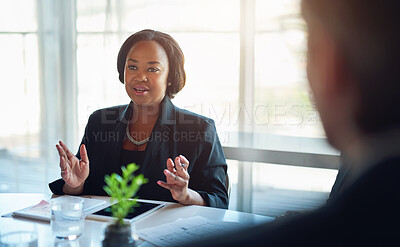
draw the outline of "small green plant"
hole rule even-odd
[[[103,187],[104,191],[111,197],[111,202],[117,202],[111,206],[112,217],[116,218],[114,223],[118,226],[122,226],[125,224],[123,220],[128,214],[134,210],[133,208],[136,204],[136,200],[131,200],[135,196],[141,185],[147,183],[148,179],[144,178],[143,174],[137,175],[139,176],[134,176],[134,172],[139,168],[135,163],[131,163],[126,166],[121,168],[122,170],[122,177],[115,173],[105,176],[106,186]]]

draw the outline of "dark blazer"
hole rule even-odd
[[[189,187],[200,194],[208,206],[223,208],[228,208],[228,197],[225,185],[227,166],[223,150],[216,132],[215,124],[213,120],[174,106],[168,97],[165,97],[161,104],[161,111],[155,124],[145,151],[144,159],[139,172],[149,179],[148,183],[142,186],[136,195],[140,198],[167,201],[174,201],[169,190],[163,188],[156,183],[159,180],[166,181],[163,171],[166,167],[167,158],[174,158],[182,153],[190,162],[188,169],[190,176]],[[97,110],[90,117],[81,143],[86,145],[89,158],[90,173],[85,183],[83,194],[100,195],[106,195],[103,189],[105,175],[115,172],[121,173],[120,155],[127,125],[133,110],[133,104]],[[56,194],[63,194],[62,189],[64,181],[60,179],[49,184],[51,191]],[[77,157],[81,158],[78,151]]]
[[[351,172],[351,167],[345,163],[343,155],[341,155],[339,170],[334,183],[331,190],[327,203],[329,203],[341,193],[346,186],[344,185],[346,184],[348,179],[350,179],[349,176]]]
[[[324,206],[317,210],[306,214],[290,217],[285,220],[244,229],[230,234],[216,237],[205,241],[183,245],[192,247],[205,246],[213,247],[250,246],[400,246],[399,229],[398,225],[400,220],[400,157],[384,160],[372,168]]]

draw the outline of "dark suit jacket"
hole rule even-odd
[[[349,173],[351,173],[351,167],[344,162],[344,159],[342,155],[341,154],[340,166],[334,183],[331,190],[327,203],[329,203],[337,197],[338,197],[345,187],[345,185],[347,181],[349,178]]]
[[[200,242],[184,245],[193,247],[202,246],[228,247],[235,246],[400,246],[399,229],[398,225],[400,220],[400,156],[382,162],[374,166],[351,185],[334,198],[327,204],[316,211],[288,218],[283,221],[279,221],[241,230],[237,232]]]
[[[225,183],[227,168],[226,162],[222,147],[218,138],[213,120],[176,107],[172,103],[169,98],[165,97],[161,104],[161,111],[151,134],[149,142],[146,147],[144,160],[139,172],[149,179],[148,183],[142,186],[136,195],[140,198],[167,201],[174,201],[169,190],[160,187],[156,182],[160,180],[166,181],[163,172],[166,167],[167,158],[174,158],[182,153],[190,162],[188,169],[190,176],[189,187],[200,194],[208,206],[224,208],[228,208],[228,198]],[[120,154],[125,136],[126,127],[132,113],[133,103],[132,104],[98,110],[90,116],[82,142],[86,146],[89,158],[90,168],[90,173],[85,183],[83,194],[100,195],[106,195],[103,189],[105,175],[115,172],[121,173]],[[60,179],[49,184],[51,191],[56,194],[63,194],[62,189],[64,181]],[[80,158],[79,151],[76,157]]]

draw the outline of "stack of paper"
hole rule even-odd
[[[193,241],[207,238],[214,235],[230,232],[245,226],[245,225],[235,222],[228,222],[212,220],[199,216],[181,219],[170,223],[144,229],[139,231],[139,236],[143,239],[156,245],[161,246],[172,246],[181,245]]]

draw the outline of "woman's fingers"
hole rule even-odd
[[[187,171],[187,169],[189,162],[184,156],[180,155],[181,156],[176,157],[174,161],[170,158],[167,159],[167,169],[163,170],[166,177],[166,182],[161,181],[157,181],[157,184],[164,188],[169,189],[172,194],[173,198],[178,201],[186,197],[190,177]]]
[[[86,148],[84,144],[83,143],[80,147],[80,151],[81,161],[85,163],[85,165],[88,165],[89,163],[89,159],[87,153]]]
[[[65,159],[62,155],[60,158],[60,168],[62,173],[67,171],[68,166],[66,161],[65,160]]]
[[[165,169],[164,172],[164,173],[167,178],[167,183],[170,184],[174,184],[183,187],[183,186],[187,186],[188,182],[187,181],[176,174],[171,173],[169,170]]]
[[[69,177],[69,170],[68,172],[69,165],[66,158],[66,153],[65,155],[63,148],[58,145],[56,145],[56,147],[58,151],[60,158],[60,166],[59,164],[61,171],[61,176],[64,181],[67,181]]]
[[[189,163],[186,158],[185,158],[181,155],[175,158],[175,167],[177,171],[177,174],[181,177],[187,180],[191,179],[190,178],[189,174],[187,172],[187,168]]]
[[[61,156],[60,160],[61,176],[64,180],[65,181],[68,177],[69,176],[68,167],[66,164],[66,162],[63,156],[62,158]]]
[[[174,188],[174,186],[170,184],[166,183],[162,181],[157,181],[157,184],[164,188],[168,189],[169,190],[173,190]]]
[[[66,154],[65,154],[63,149],[58,145],[56,145],[56,147],[60,157],[60,167],[63,172],[64,169],[65,171],[67,167]]]
[[[62,156],[60,159],[61,176],[62,179],[67,183],[69,183],[70,173],[70,171],[69,171],[67,163],[64,157]]]
[[[66,154],[68,158],[68,159],[72,157],[74,157],[74,155],[62,141],[59,141],[60,144]]]
[[[171,158],[168,158],[167,161],[167,169],[171,172],[173,173],[176,172],[175,167],[174,169],[174,164]]]
[[[187,170],[189,166],[189,162],[186,157],[182,156],[184,155],[179,155],[180,161],[182,165],[183,168],[187,171]]]
[[[60,158],[64,156],[66,159],[67,156],[62,147],[56,144],[56,148],[59,154]]]
[[[179,156],[175,158],[175,167],[177,171],[177,172],[181,172],[180,173],[184,170],[183,169],[180,159],[181,160]]]
[[[161,181],[157,181],[157,184],[162,187],[169,190],[171,192],[172,196],[175,200],[180,201],[187,197],[187,193],[189,181],[189,175],[186,170],[189,163],[186,158],[182,160],[180,156],[177,156],[174,161],[170,158],[167,159],[167,169],[163,170],[166,177],[166,182]]]
[[[165,181],[157,181],[157,184],[162,187],[166,189],[170,190],[171,193],[174,199],[179,201],[181,199],[179,198],[183,198],[186,196],[183,193],[184,189],[181,187],[177,185],[164,182]]]
[[[81,157],[81,161],[66,147],[64,143],[60,141],[59,145],[55,145],[59,154],[60,158],[61,177],[65,182],[65,184],[72,188],[76,188],[82,185],[88,176],[89,172],[89,160],[86,148],[84,144],[81,145],[79,151]]]
[[[164,174],[166,177],[166,181],[169,185],[170,184],[174,183],[175,177],[173,175],[175,174],[169,171],[171,170],[166,169],[164,170]]]

